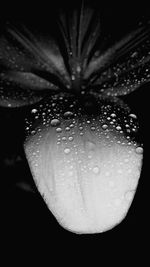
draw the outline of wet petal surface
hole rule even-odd
[[[25,143],[25,151],[34,179],[41,194],[45,200],[48,207],[62,226],[72,231],[83,233],[99,232],[118,223],[123,219],[129,208],[139,180],[142,163],[143,154],[143,150],[136,140],[136,133],[132,134],[132,128],[138,128],[138,125],[135,114],[130,113],[128,109],[122,108],[116,104],[102,100],[100,102],[100,112],[96,116],[88,115],[78,102],[66,97],[60,96],[60,98],[55,98],[44,110],[35,112],[35,114],[39,113],[38,117],[42,116],[38,124],[33,125],[31,121],[27,121],[27,130],[29,136]],[[53,112],[47,112],[52,109],[53,105],[55,108],[55,119]],[[127,131],[125,131],[126,127],[123,121],[128,121]],[[73,109],[67,109],[74,102]],[[120,112],[120,117],[116,116],[117,112]],[[63,105],[65,99],[66,104]]]

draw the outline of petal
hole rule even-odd
[[[98,108],[97,116],[92,116],[85,112],[86,103],[81,103],[67,95],[61,95],[47,100],[35,113],[35,123],[31,122],[31,118],[27,118],[27,128],[28,136],[24,145],[26,155],[33,177],[38,189],[46,203],[48,207],[62,227],[76,233],[97,233],[108,230],[120,222],[125,216],[131,204],[138,182],[140,175],[142,163],[142,147],[138,147],[138,143],[126,134],[126,124],[128,121],[129,126],[128,130],[132,131],[136,123],[135,116],[131,116],[128,110],[121,107],[118,103],[114,103],[103,100],[97,100]],[[30,111],[34,115],[35,111]]]

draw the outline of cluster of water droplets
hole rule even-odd
[[[143,150],[142,145],[138,144],[136,138],[136,134],[138,130],[138,125],[137,116],[126,108],[114,103],[109,103],[102,101],[99,102],[99,114],[95,115],[91,115],[85,114],[84,107],[77,106],[77,100],[68,98],[64,95],[61,94],[50,98],[44,103],[35,108],[32,108],[30,112],[30,119],[26,119],[26,126],[27,138],[38,136],[36,143],[38,145],[43,135],[43,128],[54,132],[56,145],[63,147],[64,155],[69,156],[68,162],[71,162],[70,154],[78,158],[78,163],[85,172],[87,169],[85,165],[85,168],[82,159],[83,153],[88,161],[91,161],[95,155],[96,146],[95,137],[107,147],[111,147],[116,143],[121,146],[134,146],[136,154],[142,154]],[[95,175],[99,173],[100,169],[98,165],[94,165],[91,169]],[[80,143],[80,139],[82,144],[85,140],[85,150]],[[87,136],[90,131],[90,140]]]
[[[127,49],[125,55],[117,60],[114,59],[114,63],[112,64],[110,68],[107,68],[103,71],[101,71],[101,62],[99,59],[95,60],[99,57],[99,53],[97,50],[95,54],[95,58],[92,64],[101,72],[97,79],[95,83],[100,86],[102,92],[103,92],[108,96],[114,96],[125,95],[130,93],[143,84],[149,81],[150,79],[149,59],[150,53],[150,41],[147,35],[147,39],[145,34],[145,40],[141,38],[141,43],[133,49]],[[115,46],[107,50],[104,56],[107,61],[112,53],[114,48],[115,51]],[[126,39],[124,39],[124,46],[126,46]],[[123,47],[122,43],[117,42],[119,47],[120,43]],[[139,41],[141,36],[139,35]]]

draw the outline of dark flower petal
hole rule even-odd
[[[90,64],[85,73],[85,78],[90,75],[90,81],[91,85],[97,85],[99,89],[105,94],[114,96],[125,95],[133,91],[143,84],[150,81],[150,33],[149,22],[146,27],[141,27],[129,35],[118,42],[112,47],[108,49],[105,53],[101,54],[98,58],[91,60]]]

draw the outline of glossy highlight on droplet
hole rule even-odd
[[[143,148],[139,146],[139,147],[136,148],[136,153],[138,154],[142,154],[143,152]]]
[[[60,120],[56,119],[52,119],[50,123],[52,127],[53,126],[54,127],[59,125],[60,124]]]

